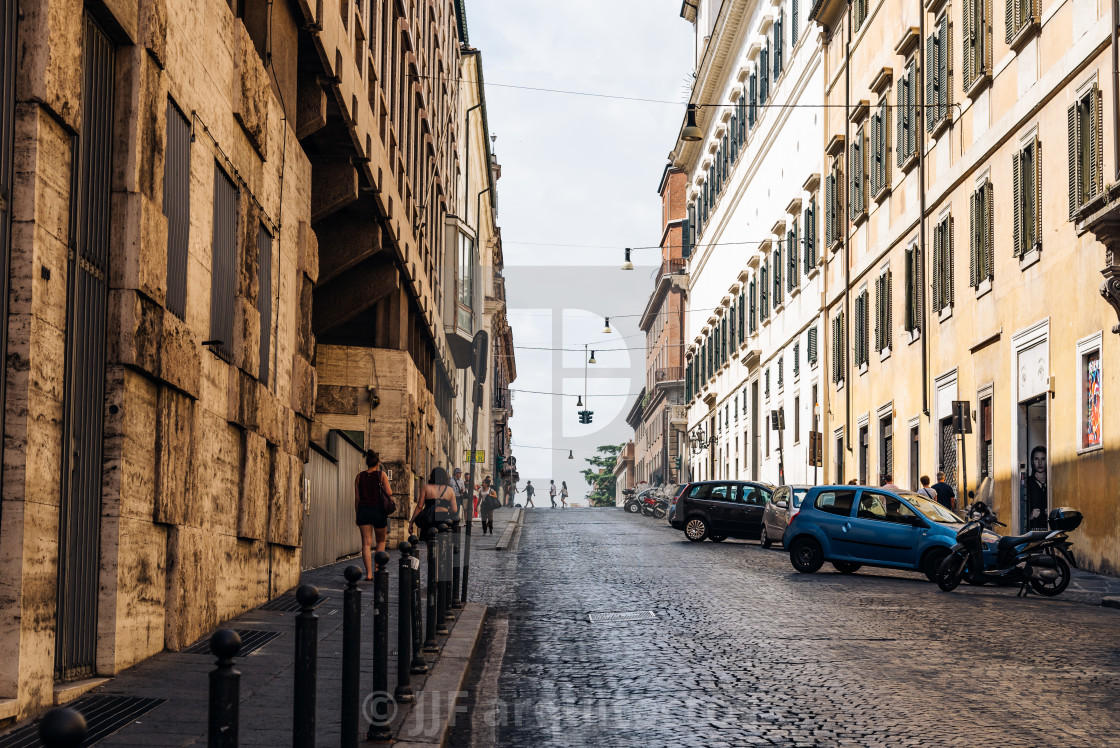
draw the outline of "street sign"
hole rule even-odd
[[[466,463],[472,463],[481,464],[485,463],[485,450],[476,450],[474,453],[474,460],[471,459],[471,450],[463,450],[463,461]]]
[[[958,401],[952,401],[952,425],[954,434],[972,434],[972,428],[969,401]]]
[[[811,431],[809,435],[809,465],[815,467],[821,467],[823,464],[823,457],[822,436],[821,432]]]

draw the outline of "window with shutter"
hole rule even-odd
[[[1068,109],[1069,187],[1069,218],[1073,221],[1078,210],[1101,193],[1103,185],[1102,159],[1101,94],[1095,83]]]
[[[760,104],[765,105],[767,101],[769,93],[770,59],[770,41],[768,36],[765,41],[765,45],[761,51],[760,56],[761,79],[760,82]]]
[[[807,360],[810,364],[814,364],[817,362],[818,350],[818,332],[815,325],[809,329],[808,336],[808,343]]]
[[[878,110],[872,117],[871,127],[872,133],[871,152],[870,156],[872,161],[870,178],[871,194],[876,198],[884,194],[890,186],[890,160],[891,138],[890,108],[888,104],[888,97],[884,96],[880,103]]]
[[[783,39],[784,9],[779,9],[779,15],[774,24],[774,80],[777,81],[781,74],[783,67],[784,48]]]
[[[230,360],[234,355],[233,338],[239,256],[238,238],[239,192],[235,184],[225,173],[219,164],[215,163],[213,240],[212,253],[210,328],[210,339],[215,341],[214,350],[226,360]]]
[[[273,299],[272,284],[272,236],[264,225],[260,225],[258,231],[258,298],[259,328],[259,356],[258,379],[267,388],[269,381],[271,354],[272,306]]]
[[[1039,22],[1040,8],[1040,0],[1005,0],[1006,6],[1006,27],[1005,40],[1009,45],[1023,32],[1029,28],[1033,27]]]
[[[782,243],[779,239],[776,243],[776,247],[773,252],[772,268],[773,278],[773,305],[776,307],[782,303],[783,296],[782,283]]]
[[[780,390],[784,386],[784,357],[779,357],[777,367],[777,383]]]
[[[932,292],[933,310],[938,313],[941,308],[941,290],[940,285],[942,274],[940,270],[942,263],[942,243],[944,238],[941,224],[940,223],[935,226],[933,233],[933,267]]]
[[[760,318],[763,322],[767,320],[769,315],[768,298],[768,271],[767,262],[764,262],[760,272]]]
[[[834,199],[833,195],[834,191],[833,180],[833,176],[830,174],[825,177],[825,242],[827,247],[831,247],[834,242],[833,233],[834,220],[832,211]]]
[[[856,32],[861,28],[863,23],[866,19],[867,13],[868,0],[852,0],[851,7],[853,28]]]
[[[905,288],[904,292],[905,306],[904,324],[907,331],[912,331],[916,325],[916,311],[914,301],[915,286],[914,277],[915,247],[909,247],[905,250],[904,259],[905,263],[904,270],[904,282]]]
[[[882,277],[877,277],[875,287],[875,310],[874,349],[878,351],[882,350],[883,319]]]
[[[793,374],[795,378],[799,375],[800,369],[799,361],[800,363],[800,341],[795,341],[793,348]]]
[[[163,212],[167,220],[167,281],[166,304],[168,310],[181,319],[185,316],[190,218],[190,154],[191,130],[189,120],[169,98],[167,105],[164,178]]]
[[[791,47],[796,46],[798,40],[799,26],[799,4],[798,0],[791,0],[791,22],[790,27]]]
[[[738,308],[738,313],[739,317],[738,321],[739,337],[737,342],[740,344],[745,340],[745,304],[746,296],[745,291],[740,293]]]
[[[748,118],[750,127],[753,128],[757,120],[758,86],[758,76],[757,71],[751,73],[749,84],[749,111]]]
[[[993,195],[993,186],[989,180],[983,187],[982,217],[983,229],[982,233],[985,238],[985,258],[984,267],[988,280],[994,279],[994,218]]]
[[[816,192],[810,197],[809,206],[805,214],[805,244],[806,260],[805,271],[807,275],[816,266],[817,258],[817,211]]]
[[[884,292],[883,339],[883,350],[889,350],[893,348],[893,293],[892,274],[889,267],[883,277]]]
[[[681,242],[682,258],[687,259],[691,256],[692,242],[691,230],[695,222],[695,211],[694,206],[689,206],[688,211],[688,216],[682,224],[682,237]]]
[[[750,332],[754,333],[757,327],[756,308],[757,301],[756,282],[753,278],[749,285],[749,324]]]
[[[854,140],[849,149],[850,157],[849,167],[851,182],[849,188],[849,195],[850,217],[853,222],[858,220],[866,214],[866,171],[865,144],[866,140],[865,126],[861,126],[856,131]]]
[[[907,68],[906,81],[907,87],[906,116],[908,123],[906,138],[906,149],[907,159],[917,154],[918,143],[918,112],[917,108],[918,76],[917,61],[912,58]]]

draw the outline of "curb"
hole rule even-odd
[[[495,546],[495,550],[500,551],[508,548],[516,531],[520,529],[524,515],[524,509],[516,508],[517,515],[507,523],[502,535]]]
[[[416,701],[397,733],[394,744],[397,748],[429,748],[445,745],[458,712],[457,701],[462,695],[469,668],[480,639],[488,607],[475,603],[467,603],[459,612],[457,621],[421,691],[416,693]]]
[[[1101,601],[1101,606],[1116,609],[1120,609],[1120,596],[1104,596]]]

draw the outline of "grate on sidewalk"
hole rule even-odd
[[[104,695],[93,695],[80,698],[66,705],[82,714],[87,724],[87,736],[79,748],[88,748],[121,729],[161,704],[166,699],[144,698]],[[43,745],[38,736],[38,721],[34,721],[8,734],[0,737],[0,748],[39,748]]]
[[[284,612],[299,612],[303,609],[294,594],[284,594],[259,607],[260,610],[264,610]],[[328,599],[322,594],[312,606],[312,608],[316,608]]]
[[[588,613],[588,621],[591,623],[624,622],[656,619],[654,612],[648,610],[646,611],[612,612],[594,612]]]
[[[237,657],[244,657],[256,651],[269,642],[281,636],[281,632],[255,630],[235,629],[236,633],[241,637],[241,647]],[[183,654],[194,654],[211,655],[209,635],[189,647],[182,650]]]

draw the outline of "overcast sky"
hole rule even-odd
[[[580,503],[589,489],[579,472],[599,444],[622,443],[633,436],[624,418],[644,384],[644,341],[636,324],[653,287],[652,271],[661,263],[657,249],[634,250],[635,272],[620,271],[624,246],[649,247],[659,244],[661,232],[659,181],[682,120],[690,82],[691,25],[679,16],[681,0],[466,0],[469,40],[482,53],[488,121],[503,175],[498,185],[499,222],[502,228],[510,322],[515,336],[517,370],[511,427],[522,487],[530,479],[547,505],[548,479],[567,480],[572,500]],[[584,343],[596,351],[596,364],[588,367],[587,389],[594,423],[582,427],[577,420],[576,395],[584,394]],[[524,90],[495,84],[591,92],[681,103],[672,105]],[[611,316],[612,335],[603,334],[604,316]],[[565,397],[523,391],[570,394]]]

